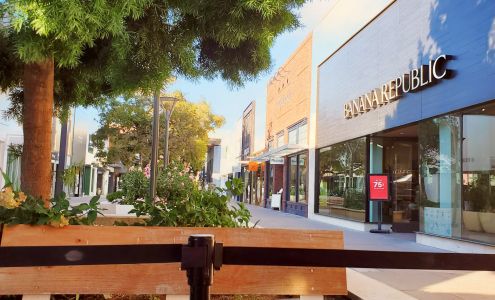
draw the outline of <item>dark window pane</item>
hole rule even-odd
[[[298,179],[299,177],[298,184],[299,188],[298,189],[298,202],[306,203],[307,187],[307,181],[306,183],[307,175],[307,156],[306,154],[303,154],[299,155],[299,166]]]
[[[325,148],[319,150],[319,162],[318,175],[319,181],[318,214],[326,215],[361,221],[365,221],[365,183],[366,161],[366,138],[361,138],[341,143]]]
[[[293,156],[295,157],[290,157],[289,162],[289,201],[291,201],[295,202],[296,200],[296,195],[297,175],[297,156]]]
[[[462,238],[470,239],[495,244],[495,138],[493,134],[495,127],[495,115],[485,114],[481,114],[492,110],[480,110],[478,115],[463,115],[463,168],[462,183],[463,191],[463,211],[462,213],[463,223]]]

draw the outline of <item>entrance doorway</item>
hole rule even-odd
[[[370,146],[370,173],[384,173],[390,175],[392,184],[391,193],[392,198],[391,201],[383,203],[382,210],[383,222],[392,224],[392,230],[395,232],[413,232],[419,230],[419,197],[418,193],[419,187],[418,141],[418,125],[413,125],[407,127],[385,132],[372,136]],[[370,203],[370,221],[374,222],[378,220],[379,215],[378,206],[374,203]]]

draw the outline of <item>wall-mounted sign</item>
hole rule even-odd
[[[270,160],[270,164],[272,165],[279,164],[284,164],[284,158],[282,157],[272,157]]]
[[[344,115],[346,119],[350,119],[399,99],[403,95],[410,92],[415,92],[432,85],[442,79],[449,78],[452,72],[446,69],[446,63],[452,57],[444,54],[439,56],[435,59],[430,61],[428,65],[424,65],[387,82],[380,87],[373,90],[355,99],[350,101],[344,105]]]
[[[388,201],[390,196],[389,193],[389,186],[390,182],[389,180],[389,176],[385,174],[371,174],[367,177],[369,178],[369,199],[372,201]]]

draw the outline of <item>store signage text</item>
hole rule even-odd
[[[284,158],[282,157],[272,157],[270,160],[270,164],[272,165],[279,164],[284,164]]]
[[[451,71],[447,70],[446,66],[447,62],[451,57],[444,54],[439,56],[435,59],[430,61],[428,65],[424,65],[398,77],[389,81],[378,88],[374,89],[368,93],[361,96],[356,99],[350,101],[344,105],[344,114],[346,119],[350,119],[397,100],[403,95],[410,92],[415,92],[432,85],[440,80],[450,77]]]
[[[384,174],[369,174],[369,199],[372,201],[387,201],[390,197],[389,192],[389,188],[390,180],[388,175]]]

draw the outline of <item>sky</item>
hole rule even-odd
[[[210,104],[214,113],[224,116],[226,121],[223,127],[211,136],[218,136],[233,128],[236,122],[242,115],[243,111],[251,101],[256,100],[255,150],[261,149],[264,145],[266,98],[266,87],[270,78],[276,71],[289,57],[298,46],[311,31],[323,18],[339,0],[314,0],[308,2],[297,12],[300,18],[301,25],[298,29],[284,33],[277,38],[271,50],[272,60],[272,67],[256,80],[247,83],[241,88],[232,88],[225,82],[220,79],[212,80],[199,80],[193,81],[179,77],[168,89],[169,93],[179,89],[188,100],[193,102],[206,101]],[[77,108],[75,114],[75,123],[78,128],[86,128],[90,133],[95,131],[98,127],[98,111],[94,108]],[[16,126],[15,122],[10,122],[0,119],[1,125],[14,129]],[[0,95],[0,110],[4,110],[7,104],[4,97]]]

